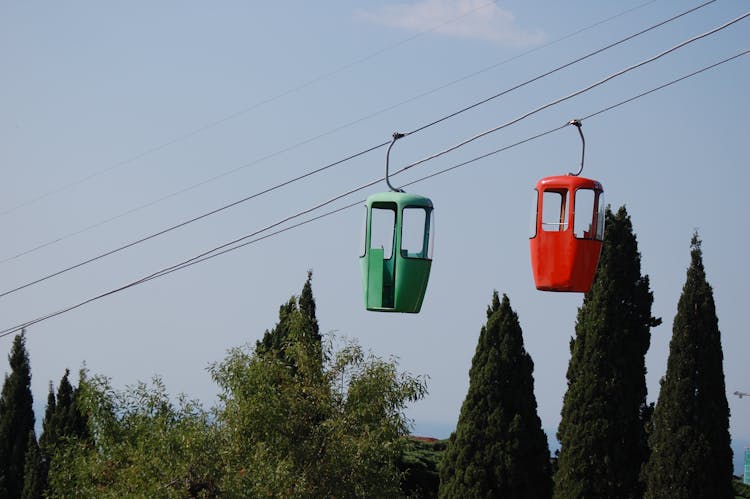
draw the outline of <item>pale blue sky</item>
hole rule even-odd
[[[699,3],[655,1],[545,3],[428,0],[409,2],[332,1],[328,2],[29,2],[0,0],[0,163],[5,178],[1,185],[0,293],[390,139],[392,131],[409,131],[656,23]],[[307,269],[312,269],[321,330],[355,338],[381,356],[398,356],[402,369],[429,376],[429,397],[408,409],[417,431],[444,438],[455,424],[468,384],[468,371],[493,288],[508,294],[521,322],[527,349],[535,361],[535,390],[544,427],[553,434],[559,421],[571,335],[582,295],[541,293],[534,289],[528,254],[528,211],[533,184],[543,176],[565,173],[578,165],[581,144],[570,127],[407,189],[433,199],[437,226],[433,272],[420,315],[371,314],[363,309],[357,252],[363,210],[355,208],[116,295],[29,328],[27,342],[32,364],[34,396],[40,412],[50,379],[57,383],[66,367],[76,370],[83,365],[123,386],[161,374],[172,393],[184,392],[211,405],[217,390],[204,369],[233,346],[256,340],[275,323],[279,305],[301,289]],[[747,321],[750,240],[744,202],[750,159],[750,60],[746,56],[584,122],[587,150],[584,174],[600,181],[612,206],[628,205],[655,300],[653,313],[665,322],[652,331],[652,346],[647,356],[649,400],[655,400],[666,365],[671,325],[689,261],[689,240],[695,227],[703,238],[704,261],[717,303],[734,446],[750,445],[750,398],[737,399],[734,390],[750,392]],[[328,171],[70,273],[0,298],[1,330],[116,287],[265,226],[384,174],[384,148]],[[746,13],[747,2],[721,0],[654,31],[399,142],[391,154],[394,169],[512,119]],[[393,179],[398,185],[555,127],[750,48],[750,20],[745,20],[646,66]],[[387,187],[383,183],[338,203],[353,202]],[[628,13],[559,41],[555,41],[630,9]],[[0,338],[3,359],[13,342]],[[62,240],[22,256],[17,255],[57,239]]]

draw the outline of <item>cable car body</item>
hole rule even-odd
[[[604,206],[603,188],[597,181],[572,175],[544,177],[536,183],[530,238],[531,262],[536,288],[543,291],[586,292],[590,289],[596,272],[604,235]]]
[[[429,198],[410,193],[392,191],[370,195],[366,201],[366,222],[360,258],[362,281],[366,309],[370,311],[416,313],[420,311],[427,286],[431,267],[434,229],[433,218],[433,204]]]

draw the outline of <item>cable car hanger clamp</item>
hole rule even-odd
[[[569,175],[575,176],[579,176],[582,172],[584,166],[585,148],[585,140],[584,136],[582,132],[582,123],[580,119],[574,119],[570,120],[568,124],[576,126],[582,142],[582,149],[581,156],[580,167],[577,173],[570,172]]]
[[[401,138],[403,138],[406,134],[398,132],[394,132],[392,135],[392,140],[386,152],[385,177],[386,182],[390,190],[394,192],[404,192],[403,189],[393,187],[389,180],[389,158],[391,149],[396,141]]]

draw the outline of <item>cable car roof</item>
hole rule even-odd
[[[366,203],[369,205],[379,202],[390,202],[395,203],[400,206],[415,206],[429,208],[433,207],[432,201],[426,197],[412,193],[392,191],[387,191],[373,194],[368,197]]]

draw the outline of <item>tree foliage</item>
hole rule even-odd
[[[236,429],[224,433],[227,459],[224,489],[229,495],[240,496],[280,495],[287,497],[393,497],[398,495],[400,475],[394,463],[401,451],[401,439],[409,430],[403,412],[407,402],[419,399],[425,391],[422,379],[397,372],[395,363],[366,354],[356,343],[350,343],[333,355],[330,363],[321,371],[316,357],[303,342],[296,341],[287,345],[286,351],[297,367],[293,371],[282,359],[241,349],[233,350],[225,361],[210,370],[223,391],[219,421],[223,429]]]
[[[409,427],[403,413],[406,403],[424,395],[423,380],[398,372],[393,361],[380,360],[352,342],[336,352],[330,365],[321,371],[310,360],[304,346],[295,341],[286,346],[297,367],[294,372],[278,357],[258,354],[249,348],[233,349],[224,361],[211,367],[212,374],[222,389],[222,405],[208,412],[195,402],[181,399],[177,405],[171,403],[161,382],[157,378],[151,386],[140,384],[120,392],[112,389],[108,379],[99,376],[83,382],[83,406],[89,414],[90,441],[70,437],[65,445],[58,447],[52,461],[49,483],[50,497],[120,497],[137,495],[147,497],[254,497],[270,495],[288,497],[398,497],[401,474],[395,464]]]
[[[487,324],[482,327],[469,375],[469,389],[462,407],[456,431],[451,437],[440,469],[440,496],[454,498],[514,497],[542,498],[551,496],[552,486],[549,468],[549,451],[546,436],[542,430],[533,389],[533,362],[524,348],[520,324],[507,296],[503,295],[502,303],[496,291],[487,312]]]
[[[401,457],[397,461],[397,465],[402,474],[401,489],[406,496],[412,498],[438,498],[440,480],[439,473],[439,467],[449,440],[436,440],[420,437],[410,437],[405,443]]]
[[[426,391],[423,379],[399,372],[395,361],[379,359],[351,341],[334,352],[330,345],[323,354],[315,313],[309,277],[299,301],[294,297],[281,308],[279,324],[254,348],[247,346],[231,349],[224,360],[208,368],[220,389],[220,404],[209,411],[183,397],[175,404],[171,402],[162,383],[157,378],[151,386],[140,384],[122,391],[113,390],[107,378],[95,377],[81,382],[81,404],[88,417],[89,438],[69,437],[53,456],[48,487],[52,497],[118,497],[138,495],[144,497],[398,497],[401,474],[396,464],[409,426],[404,414],[406,404],[422,397]]]
[[[294,369],[293,364],[286,355],[286,349],[288,342],[301,339],[309,348],[318,349],[317,355],[323,363],[323,354],[318,322],[316,316],[316,305],[311,288],[312,271],[308,271],[307,278],[299,297],[293,296],[279,308],[279,319],[274,328],[265,332],[261,340],[256,343],[256,351],[262,355],[274,355],[284,360]]]
[[[25,456],[24,475],[24,483],[21,495],[22,499],[41,499],[45,484],[42,475],[42,459],[35,433],[32,429],[28,435],[27,448]]]
[[[210,415],[196,402],[180,397],[177,404],[172,403],[160,378],[154,378],[151,386],[141,383],[122,391],[113,390],[110,379],[98,376],[80,382],[80,405],[88,415],[89,439],[70,435],[55,447],[49,475],[48,497],[212,497],[218,481],[217,458],[220,454]]]
[[[43,424],[43,431],[39,443],[43,452],[47,452],[58,441],[63,437],[73,435],[85,438],[87,434],[86,418],[78,404],[79,391],[72,386],[69,380],[69,370],[66,369],[55,394],[51,384]],[[81,379],[85,377],[85,372],[81,371]]]
[[[79,390],[71,385],[69,379],[69,370],[66,369],[64,374],[59,383],[56,396],[51,381],[42,427],[42,433],[39,439],[39,470],[27,470],[26,481],[32,480],[34,484],[31,490],[46,490],[49,470],[55,447],[69,437],[76,437],[83,441],[88,437],[88,428],[85,414],[80,407],[79,398],[80,394]],[[84,379],[85,373],[81,370],[80,379]],[[33,472],[33,478],[28,474]]]
[[[26,450],[29,442],[29,433],[33,432],[35,419],[33,411],[33,400],[30,387],[31,381],[31,374],[28,355],[25,345],[25,332],[14,337],[12,349],[8,358],[11,370],[10,375],[6,375],[0,397],[0,497],[21,497],[23,489]]]
[[[745,484],[740,480],[734,479],[732,485],[733,485],[734,493],[735,497],[748,498],[750,499],[750,485]]]
[[[647,467],[647,497],[654,498],[666,497],[679,498],[705,497],[720,498],[733,497],[732,482],[732,455],[729,432],[729,410],[726,396],[721,341],[712,289],[707,281],[702,256],[701,242],[696,232],[691,240],[691,262],[674,321],[666,374],[662,380],[659,396],[653,417],[653,433],[650,439],[652,454]]]
[[[648,417],[645,358],[650,342],[650,329],[661,322],[650,314],[653,301],[648,276],[641,276],[640,257],[631,221],[624,206],[614,214],[607,208],[604,243],[594,283],[578,312],[574,338],[570,343],[571,357],[567,372],[568,387],[564,398],[558,434],[561,447],[555,479],[555,497],[640,497],[643,493],[643,485],[640,479],[641,469],[648,456],[644,417]]]

